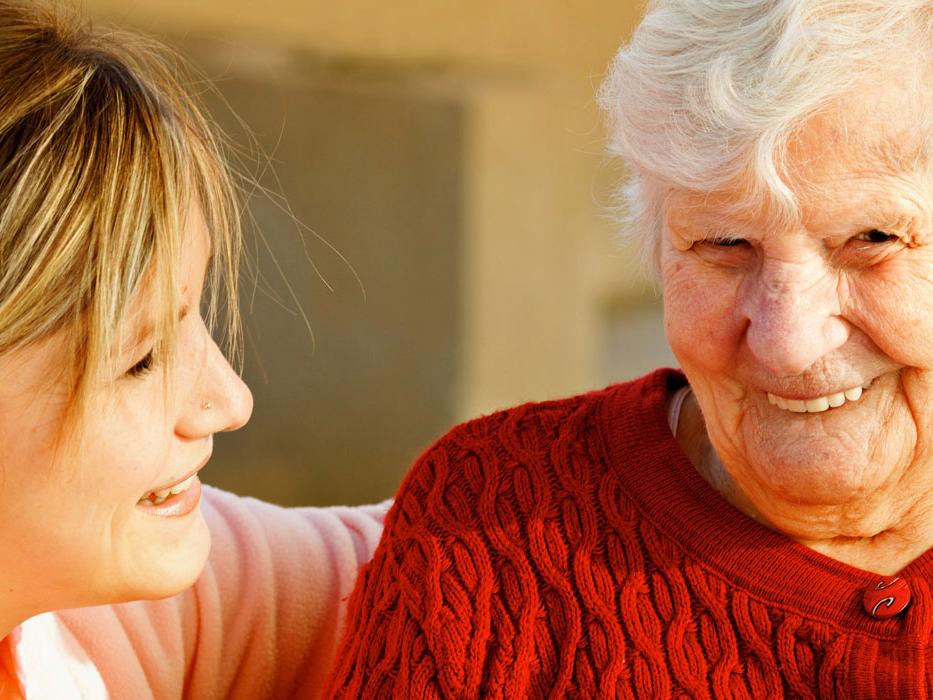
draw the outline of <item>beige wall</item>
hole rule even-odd
[[[545,394],[558,395],[588,387],[597,381],[599,297],[618,293],[631,273],[615,247],[604,209],[608,200],[600,121],[592,96],[615,49],[631,29],[641,9],[637,2],[533,0],[387,3],[370,0],[312,1],[192,0],[86,0],[90,10],[157,33],[224,35],[234,44],[293,46],[320,54],[367,61],[410,62],[441,74],[445,71],[462,77],[460,88],[469,92],[470,116],[466,194],[466,232],[463,347],[459,413],[464,416]]]
[[[272,0],[261,3],[249,0],[83,0],[91,11],[150,29],[184,33],[193,29],[319,50],[331,54],[355,54],[387,59],[443,61],[462,65],[519,66],[576,76],[583,71],[601,71],[615,47],[629,32],[641,10],[641,3],[600,0],[577,0],[572,3],[561,0],[473,0],[468,3],[456,3],[449,0],[390,2],[371,0]]]
[[[621,365],[616,373],[606,361],[607,314],[642,303],[647,288],[633,270],[630,253],[617,247],[607,209],[612,181],[619,172],[604,157],[603,131],[593,95],[618,44],[628,36],[641,10],[640,3],[611,1],[474,0],[470,3],[285,0],[197,0],[84,0],[90,11],[105,18],[182,43],[213,75],[224,71],[303,75],[314,72],[317,85],[343,83],[341,76],[353,75],[353,89],[385,90],[392,79],[405,81],[405,91],[457,102],[463,107],[464,130],[460,233],[459,342],[453,417],[464,418],[526,400],[565,395],[600,385],[615,377],[632,376],[632,370]]]

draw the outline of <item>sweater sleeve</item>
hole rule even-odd
[[[169,599],[63,611],[57,614],[69,634],[100,672],[112,698],[166,698],[317,698],[331,664],[345,614],[344,604],[362,564],[369,559],[379,539],[388,502],[368,507],[285,508],[204,486],[202,509],[212,535],[211,553],[204,571],[192,588]]]
[[[496,577],[477,514],[482,486],[483,459],[463,448],[460,438],[469,430],[461,426],[430,448],[411,469],[387,517],[384,535],[371,562],[364,567],[349,603],[348,620],[325,693],[327,698],[467,698],[483,696],[490,632],[490,608]]]

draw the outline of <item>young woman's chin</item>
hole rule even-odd
[[[197,580],[205,567],[211,547],[211,535],[199,508],[179,521],[160,522],[152,516],[143,514],[143,517],[156,522],[143,521],[144,529],[149,531],[131,554],[126,590],[121,593],[122,600],[147,599],[159,599],[173,596],[191,587]]]

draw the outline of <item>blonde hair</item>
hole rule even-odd
[[[600,90],[599,99],[610,123],[610,151],[626,160],[630,176],[619,192],[624,231],[641,245],[647,267],[657,270],[665,198],[673,188],[710,192],[739,180],[748,183],[748,199],[737,206],[749,206],[768,198],[784,220],[799,215],[793,191],[788,184],[786,157],[788,143],[807,118],[855,88],[884,77],[879,70],[899,54],[929,60],[933,11],[931,0],[733,0],[717,2],[695,0],[649,0],[646,15],[628,44],[621,47]]]
[[[120,330],[128,320],[131,299],[145,290],[158,312],[153,320],[155,356],[160,358],[166,387],[176,335],[180,253],[191,204],[199,205],[210,232],[214,254],[209,270],[207,324],[214,329],[221,305],[226,313],[223,331],[228,351],[240,362],[240,321],[237,309],[237,274],[240,251],[240,219],[234,182],[225,161],[223,143],[197,102],[184,86],[193,84],[192,74],[177,55],[154,41],[114,29],[97,29],[72,10],[33,1],[0,0],[0,355],[21,348],[62,330],[66,339],[62,369],[71,396],[63,426],[79,426],[89,410],[99,408],[100,387],[112,386],[119,373]]]

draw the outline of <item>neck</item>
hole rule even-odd
[[[0,640],[6,639],[15,628],[31,617],[48,608],[38,608],[25,604],[19,595],[24,588],[13,582],[8,582],[6,586],[0,590]]]
[[[710,442],[699,406],[691,392],[685,400],[682,407],[676,437],[681,447],[702,477],[728,502],[753,520],[773,529],[826,556],[861,569],[885,575],[894,575],[933,545],[933,508],[918,505],[905,511],[897,511],[898,515],[880,528],[875,524],[860,529],[860,524],[846,520],[844,531],[841,524],[827,527],[827,513],[794,513],[785,519],[765,516],[732,477],[728,469],[719,459]],[[811,522],[820,524],[809,532],[806,524]],[[864,531],[861,536],[850,533]]]

